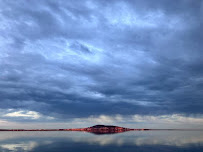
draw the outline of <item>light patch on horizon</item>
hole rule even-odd
[[[39,113],[34,111],[24,111],[20,110],[22,111],[17,111],[5,114],[4,117],[20,117],[34,119],[39,119],[41,117]]]
[[[87,118],[76,118],[71,121],[71,123],[80,123],[82,124],[84,122],[88,123],[103,124],[112,124],[110,125],[117,124],[121,124],[119,125],[126,124],[137,124],[137,125],[141,124],[145,124],[146,125],[146,129],[151,124],[156,124],[157,126],[164,125],[165,125],[165,127],[170,124],[171,125],[190,125],[190,126],[194,124],[198,125],[202,125],[203,123],[203,115],[199,115],[199,117],[186,116],[179,114],[174,114],[170,115],[161,115],[157,116],[143,115],[130,115],[126,116],[120,115],[115,115],[111,116],[105,115],[95,116],[91,116]],[[195,128],[195,125],[194,126]]]
[[[44,116],[38,112],[34,111],[23,110],[19,110],[19,111],[10,112],[3,115],[3,117],[9,117],[14,118],[16,117],[26,119],[31,119],[35,120],[43,118],[50,120],[53,120],[54,118],[55,117],[45,116]]]
[[[0,120],[0,124],[4,124],[8,122],[4,120]]]
[[[202,115],[199,117],[195,117],[187,116],[189,117],[179,114],[174,114],[172,115],[168,115],[152,116],[146,116],[136,115],[132,116],[133,121],[138,122],[143,122],[147,123],[145,122],[158,123],[156,122],[161,123],[180,123],[191,124],[195,123],[198,124],[202,124],[203,122],[203,115]]]

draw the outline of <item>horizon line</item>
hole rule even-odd
[[[163,130],[172,131],[177,131],[175,130],[180,131],[203,131],[203,129],[186,128],[182,129],[184,128],[178,128],[174,129],[170,128],[165,129],[161,128],[151,129],[153,128],[127,128],[118,126],[106,125],[95,125],[93,126],[92,126],[84,128],[69,128],[53,129],[21,129],[23,128],[19,129],[0,129],[0,131],[77,131],[94,132],[111,131],[124,131],[122,132],[129,131],[165,131]]]

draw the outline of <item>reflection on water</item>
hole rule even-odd
[[[203,151],[203,131],[141,131],[143,132],[135,131],[122,133],[118,134],[106,135],[96,135],[84,132],[61,132],[0,132],[0,151],[3,152],[13,151],[18,152],[24,152],[31,151],[35,152],[40,151],[46,152],[47,151],[57,152],[64,151],[75,151],[73,152],[82,151],[144,151],[159,151],[157,150],[166,151]]]
[[[33,141],[29,141],[27,142],[22,142],[14,144],[5,144],[1,145],[1,148],[5,150],[5,149],[13,151],[19,151],[17,150],[22,151],[29,151],[36,147],[38,145],[37,142]]]

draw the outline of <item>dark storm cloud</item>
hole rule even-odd
[[[71,117],[78,117],[105,114],[109,115],[116,114],[130,115],[131,114],[149,114],[153,115],[179,113],[190,114],[202,114],[203,101],[203,83],[202,40],[203,38],[201,25],[202,23],[202,1],[183,0],[173,3],[168,0],[158,1],[154,2],[150,1],[78,1],[24,1],[0,1],[0,17],[1,21],[0,30],[0,67],[1,71],[0,76],[0,109],[24,109],[32,111],[36,111],[42,114],[60,118]]]

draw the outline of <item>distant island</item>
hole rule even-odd
[[[0,131],[79,131],[88,132],[96,134],[108,134],[119,133],[129,131],[140,131],[151,130],[149,129],[133,129],[116,126],[108,125],[95,125],[90,127],[84,128],[78,128],[62,129],[0,129]]]
[[[95,125],[90,127],[84,128],[78,128],[62,129],[0,129],[0,131],[76,131],[87,132],[97,134],[109,134],[120,133],[128,131],[147,131],[151,130],[155,131],[162,130],[166,130],[170,131],[171,130],[171,131],[176,130],[182,130],[186,131],[195,130],[195,129],[134,129],[122,127],[109,125]]]
[[[107,134],[120,133],[128,131],[139,131],[150,130],[148,129],[133,129],[116,126],[108,125],[94,125],[96,126],[92,126],[87,128],[71,129],[71,131],[83,131],[92,133],[97,134]]]

